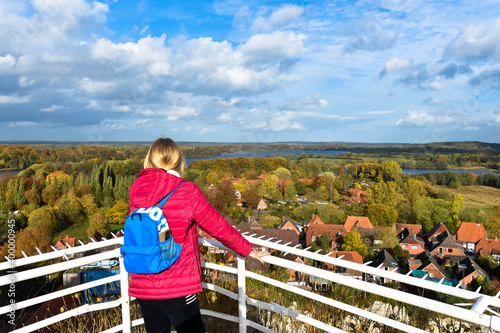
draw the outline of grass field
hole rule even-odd
[[[67,235],[69,237],[74,237],[84,242],[88,239],[87,234],[87,230],[90,224],[86,223],[82,223],[84,224],[78,224],[72,225],[66,229],[52,235],[52,240],[55,242],[61,238]]]
[[[500,205],[500,189],[487,186],[472,185],[474,186],[462,186],[457,189],[452,189],[445,186],[434,186],[437,188],[445,188],[450,191],[456,194],[461,194],[467,207],[473,207],[484,208],[492,206],[496,206]]]

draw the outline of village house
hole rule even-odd
[[[363,260],[360,254],[356,251],[333,251],[327,254],[327,256],[352,262],[363,265]],[[336,266],[329,263],[323,263],[323,269],[330,271],[350,277],[358,279],[362,279],[362,273],[356,270],[350,269],[340,266]]]
[[[495,239],[490,239],[486,237],[486,238],[479,240],[475,246],[477,254],[477,255],[492,256],[494,260],[498,263],[500,263],[500,241],[496,236]]]
[[[476,243],[483,239],[487,238],[487,233],[483,225],[479,223],[462,222],[457,231],[456,235],[456,239],[465,249],[465,251],[475,253],[476,251]]]
[[[452,261],[457,261],[462,259],[466,256],[462,250],[461,246],[457,244],[452,235],[447,231],[446,231],[434,237],[433,246],[429,251],[430,255],[442,259],[446,265],[451,265]]]
[[[282,220],[278,226],[277,225],[277,229],[288,230],[292,230],[296,232],[299,236],[303,228],[301,224],[297,222],[291,220],[288,216],[284,216]]]
[[[423,240],[416,235],[411,233],[406,227],[405,229],[401,231],[400,235],[397,235],[401,237],[400,245],[403,251],[408,251],[410,257],[414,257],[425,251],[425,244]]]
[[[305,228],[309,228],[311,225],[320,224],[324,224],[323,222],[317,215],[313,214],[312,219],[308,221],[305,225]]]
[[[354,202],[356,202],[361,205],[364,206],[368,192],[358,189],[350,189],[349,192],[352,196],[342,196],[340,199],[341,203],[343,203],[349,205]]]
[[[439,222],[430,230],[424,235],[423,236],[424,240],[426,243],[427,244],[431,244],[434,240],[435,237],[444,232],[446,232],[450,233],[447,227],[441,222]]]
[[[466,257],[455,265],[452,268],[454,278],[459,281],[464,289],[475,279],[480,276],[484,278],[488,277],[487,273],[476,263],[468,257]]]
[[[422,227],[421,225],[413,224],[408,224],[396,223],[394,226],[395,230],[398,235],[405,229],[408,229],[409,232],[417,236],[418,237],[422,237]]]
[[[306,243],[308,246],[312,243],[320,244],[321,235],[326,234],[332,241],[330,249],[337,249],[341,249],[343,242],[343,238],[347,233],[343,225],[316,224],[309,226],[306,232]]]
[[[368,266],[377,268],[382,270],[394,272],[399,272],[399,268],[397,262],[388,251],[384,249],[384,250],[378,252],[377,254],[368,265]],[[375,279],[379,278],[382,283],[387,283],[392,281],[390,279],[382,278],[375,276],[371,276],[371,278]],[[368,278],[365,273],[364,280],[367,280]]]
[[[360,228],[358,229],[365,228],[374,228],[369,218],[368,217],[360,216],[347,216],[345,223],[344,221],[344,226],[347,232],[349,232],[354,228]]]
[[[261,198],[257,206],[257,210],[264,210],[268,208],[267,204],[265,203],[264,199]]]
[[[56,243],[54,246],[57,250],[61,250],[66,249],[69,247],[71,248],[76,246],[76,238],[71,238],[66,235],[65,237],[61,237]]]
[[[409,267],[413,270],[412,275],[419,277],[423,276],[417,275],[418,271],[422,271],[429,275],[429,277],[434,278],[442,278],[449,279],[450,275],[440,266],[436,258],[428,255],[424,252],[422,253],[413,260],[409,260]]]

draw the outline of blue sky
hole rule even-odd
[[[382,1],[163,1],[7,0],[0,3],[0,140],[129,141],[151,141],[161,136],[183,141],[253,142],[302,141],[389,142],[416,143],[466,140],[500,142],[500,6],[497,0],[463,1],[386,0]]]

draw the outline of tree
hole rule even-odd
[[[115,205],[107,209],[106,208],[105,214],[107,218],[109,224],[124,224],[129,211],[129,205],[123,201],[119,200],[120,201],[117,201]]]
[[[279,179],[285,179],[285,180],[290,178],[291,176],[291,174],[289,170],[285,168],[281,167],[279,167],[272,173]]]
[[[225,180],[219,183],[215,191],[210,192],[207,197],[210,202],[221,214],[226,215],[230,206],[232,202],[236,201],[235,190],[230,181]]]
[[[397,222],[398,217],[398,213],[395,208],[382,204],[372,204],[367,208],[366,213],[370,220],[374,226],[384,226],[389,227],[393,225]]]
[[[95,199],[93,194],[85,194],[87,195],[83,195],[81,202],[82,204],[88,217],[92,216],[98,209],[96,202],[95,204]]]
[[[87,230],[87,234],[89,238],[95,231],[99,232],[102,236],[106,238],[109,236],[110,232],[110,228],[106,217],[103,208],[101,208],[95,213],[91,217],[89,221],[89,226]]]
[[[382,171],[383,173],[383,177],[386,182],[391,181],[400,182],[401,178],[402,171],[400,165],[395,161],[384,161],[381,166]]]
[[[344,236],[343,240],[342,251],[357,251],[362,257],[364,261],[365,261],[373,257],[374,253],[372,247],[367,244],[355,228],[348,233]]]
[[[308,192],[307,191],[306,187],[304,183],[300,181],[298,181],[294,183],[295,189],[298,195],[304,195]]]
[[[327,254],[330,250],[332,246],[332,240],[330,236],[329,237],[327,233],[323,233],[320,237],[320,243],[319,245],[322,250],[321,253],[323,254]]]
[[[397,261],[400,266],[404,266],[408,265],[408,260],[410,260],[410,256],[408,251],[403,251],[403,250],[399,244],[397,244],[393,249],[392,254],[393,258]]]
[[[67,219],[73,224],[81,224],[86,222],[86,216],[85,209],[81,202],[76,197],[72,196],[63,196],[56,206],[59,210],[66,214]]]
[[[60,227],[65,223],[62,213],[56,209],[48,206],[45,206],[34,211],[29,215],[28,222],[28,227],[31,228],[42,230],[46,227],[46,232],[50,235],[61,228]]]
[[[395,230],[391,228],[383,228],[378,231],[375,238],[381,242],[373,246],[377,249],[392,249],[397,245],[399,245],[399,242],[397,238],[397,234]]]
[[[296,200],[296,197],[297,193],[294,185],[292,182],[288,182],[290,183],[285,187],[284,196],[286,200],[292,200],[290,201]]]
[[[246,202],[247,206],[255,209],[257,206],[260,200],[259,194],[255,190],[251,189],[248,189],[248,190],[242,193],[242,200]]]
[[[275,175],[267,174],[266,173],[263,183],[266,189],[268,195],[270,195],[274,189],[275,190],[276,190],[278,182],[278,178]]]
[[[317,214],[320,219],[326,224],[339,224],[339,225],[344,223],[346,219],[346,215],[344,211],[333,204],[326,204],[328,205],[319,206],[317,209]]]
[[[17,258],[24,258],[21,250],[25,252],[29,256],[38,254],[37,248],[43,253],[49,252],[52,244],[49,233],[47,228],[43,227],[39,229],[31,228],[26,228],[21,230],[16,233],[16,241],[15,254]]]
[[[61,197],[62,193],[62,191],[60,186],[56,184],[53,184],[46,187],[42,190],[42,198],[45,203],[50,206],[54,206],[55,202]]]

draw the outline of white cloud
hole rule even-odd
[[[16,96],[0,95],[0,104],[18,104],[27,103],[31,100],[29,96]]]
[[[188,117],[194,117],[198,115],[199,113],[195,108],[189,107],[172,106],[167,110],[161,111],[158,113],[167,115],[167,120],[172,121],[179,120],[177,119]]]
[[[467,131],[477,131],[481,128],[477,126],[466,126],[464,129]]]
[[[437,122],[440,123],[449,123],[453,122],[453,118],[449,116],[445,115],[447,116],[437,118]]]
[[[89,104],[87,105],[86,109],[98,110],[102,110],[103,109],[101,105],[95,100],[91,100]]]
[[[396,126],[406,125],[407,126],[427,126],[433,123],[435,119],[433,115],[428,113],[427,111],[421,110],[408,110],[408,114],[405,119],[400,119],[396,122]]]
[[[258,31],[263,31],[270,30],[285,26],[291,23],[296,22],[304,12],[304,8],[294,5],[286,5],[272,13],[268,19],[261,16],[257,17],[252,25],[251,30]]]
[[[411,60],[405,59],[401,59],[397,57],[393,57],[388,61],[386,62],[383,70],[379,73],[379,77],[381,78],[387,74],[390,73],[407,71],[413,67]]]
[[[143,126],[149,123],[150,123],[151,120],[149,119],[140,119],[141,120],[137,120],[135,123],[135,126]]]
[[[445,56],[452,57],[459,60],[466,61],[489,61],[500,62],[500,19],[496,19],[494,22],[487,24],[488,23],[469,24],[465,26],[455,40],[450,43],[445,51]]]
[[[47,108],[43,108],[39,110],[42,112],[52,112],[57,111],[63,108],[63,106],[57,105],[53,105]]]
[[[366,112],[366,114],[371,115],[385,115],[392,114],[396,111],[392,110],[383,110],[381,111],[372,111]]]
[[[112,111],[117,112],[130,112],[130,106],[126,105],[116,105],[112,107]]]
[[[7,56],[0,56],[0,73],[4,72],[13,68],[16,63],[16,58],[13,56],[9,54],[5,55]]]
[[[145,34],[149,29],[149,25],[146,25],[140,32],[141,35]]]
[[[19,127],[32,127],[41,125],[35,122],[29,121],[19,121],[17,122],[13,122],[9,123],[8,127],[12,128]]]
[[[248,57],[252,60],[266,62],[285,57],[295,56],[304,52],[304,41],[307,37],[303,34],[297,34],[290,32],[277,31],[271,34],[258,34],[253,36],[244,44],[238,47],[238,50],[244,55]]]
[[[25,88],[23,87],[28,87],[34,84],[35,82],[35,80],[33,79],[31,79],[25,76],[21,76],[18,80],[19,86]]]
[[[86,77],[86,78],[81,79],[79,82],[80,87],[90,94],[99,93],[103,93],[108,92],[113,89],[116,85],[114,82],[106,81],[97,81]]]
[[[232,117],[231,113],[227,112],[228,113],[221,113],[217,118],[218,121],[225,122],[230,122],[232,118]]]

